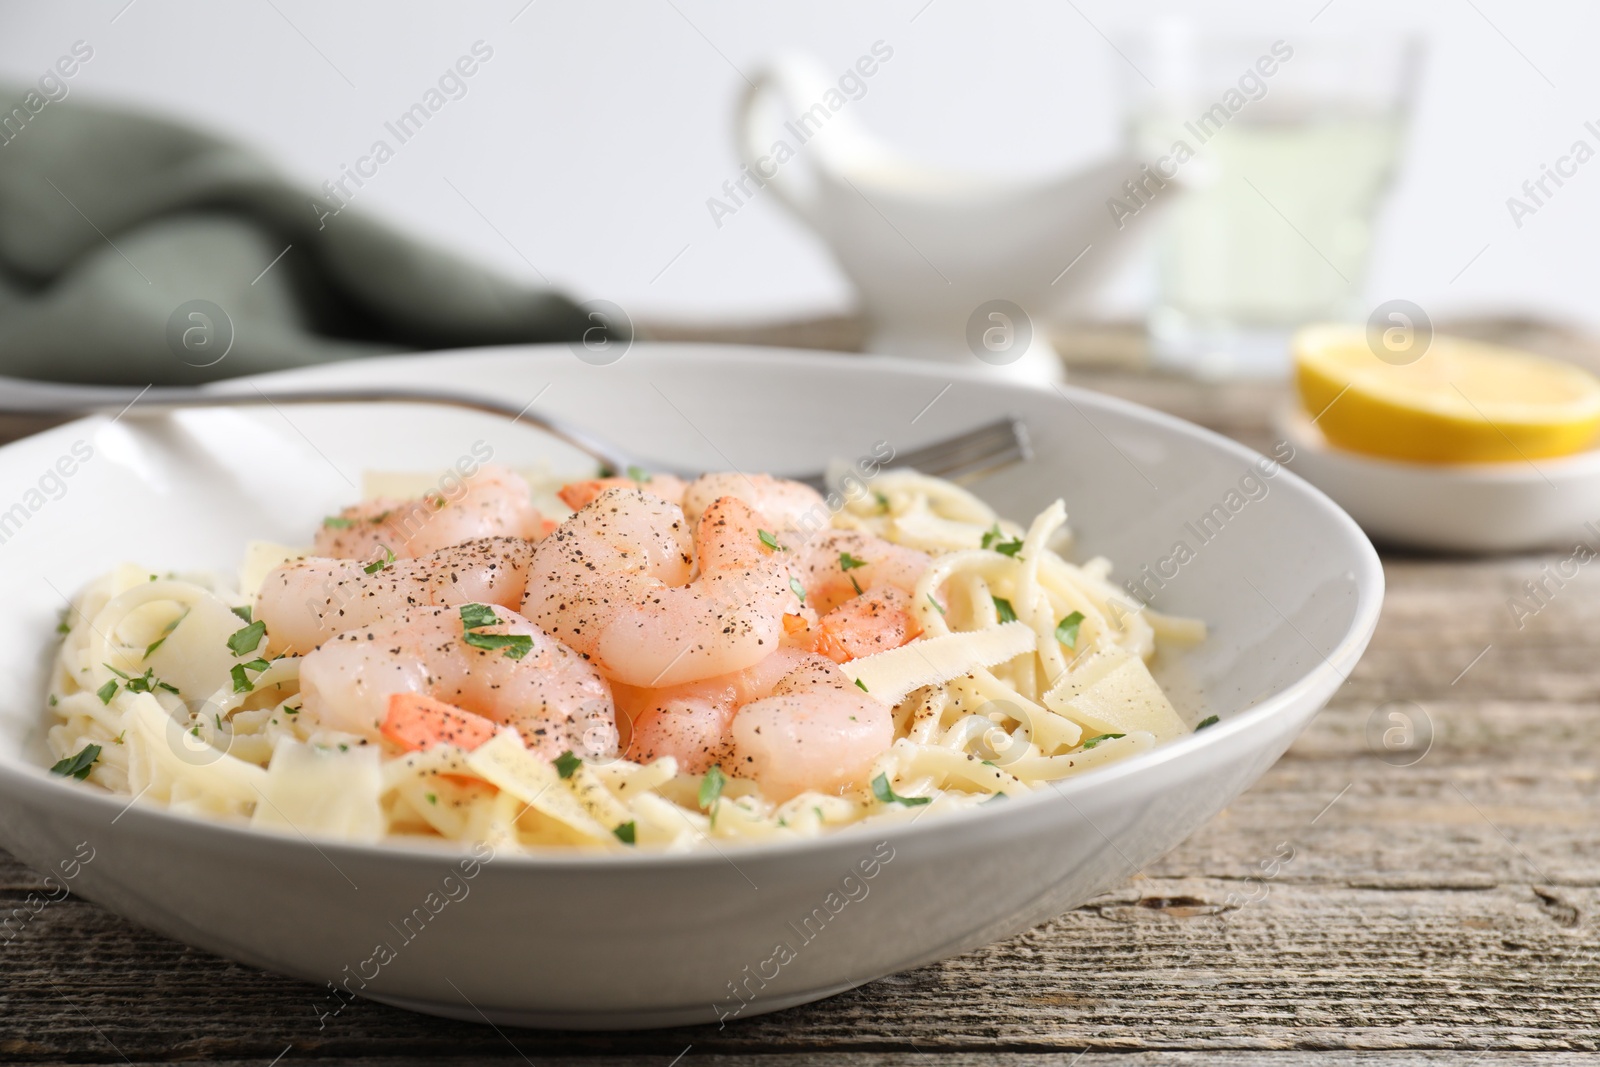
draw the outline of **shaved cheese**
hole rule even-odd
[[[1189,731],[1139,656],[1117,646],[1108,646],[1088,656],[1043,697],[1044,704],[1057,713],[1082,724],[1092,733],[1130,733],[1147,730],[1159,742],[1182,736]]]
[[[632,819],[632,815],[628,807],[615,798],[598,775],[586,764],[579,763],[569,780],[574,794],[589,813],[603,825],[617,826]]]
[[[181,697],[192,704],[207,698],[220,689],[231,689],[230,670],[239,660],[227,646],[228,637],[246,625],[224,601],[209,593],[197,590],[189,599],[187,612],[154,652],[146,657],[142,665],[153,669],[157,677],[177,688]]]
[[[870,695],[891,705],[897,704],[916,689],[953,680],[977,668],[994,666],[1037,648],[1037,636],[1027,624],[1019,621],[984,630],[954,633],[916,641],[902,647],[847,662],[842,669]]]
[[[527,751],[514,731],[503,731],[493,739],[481,745],[466,758],[467,766],[475,773],[528,806],[569,828],[581,836],[597,842],[616,843],[611,830],[596,820],[560,778],[553,765]]]
[[[249,541],[246,546],[244,557],[240,570],[239,589],[243,597],[253,600],[267,574],[282,564],[309,556],[310,550],[264,541]]]
[[[284,736],[275,746],[251,825],[351,840],[375,841],[384,835],[386,821],[380,802],[380,758],[377,746],[352,746],[345,750],[315,746]]]

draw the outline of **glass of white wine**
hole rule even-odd
[[[1366,319],[1360,307],[1378,208],[1395,172],[1420,55],[1417,41],[1407,37],[1352,40],[1206,37],[1184,22],[1163,22],[1127,42],[1130,137],[1149,169],[1109,208],[1114,215],[1156,209],[1157,289],[1147,325],[1156,363],[1206,377],[1283,375],[1289,367],[1288,336],[1304,322]]]

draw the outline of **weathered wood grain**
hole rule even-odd
[[[1236,884],[1206,879],[1171,879],[1136,883],[1013,941],[814,1006],[729,1027],[610,1039],[569,1035],[519,1035],[525,1050],[544,1052],[609,1044],[645,1051],[680,1040],[703,1049],[751,1050],[778,1045],[818,1048],[1281,1047],[1461,1047],[1488,1025],[1508,1047],[1559,1048],[1595,1046],[1597,962],[1580,926],[1519,886],[1452,894],[1446,902],[1430,891],[1347,890],[1268,883],[1263,900],[1228,911],[1217,905]],[[58,1036],[90,1044],[96,1036],[138,1059],[167,1052],[265,1054],[273,1033],[303,1056],[490,1049],[492,1030],[425,1020],[363,1003],[319,1031],[309,991],[128,931],[86,905],[63,903],[42,916],[35,930],[38,973],[7,967],[7,987],[44,986],[7,999],[8,1017],[32,1001]],[[1579,914],[1592,913],[1594,892],[1564,894]],[[8,1039],[0,1051],[20,1059],[33,1045]],[[1063,987],[1062,977],[1078,973],[1083,979]],[[50,977],[67,970],[77,981]]]
[[[53,904],[0,952],[0,1062],[134,1062],[261,1063],[315,1060],[361,1063],[670,1063],[867,1065],[1282,1064],[1587,1063],[1600,1045],[1600,658],[1600,566],[1580,573],[1520,628],[1507,602],[1555,556],[1481,561],[1389,554],[1386,611],[1370,650],[1327,710],[1258,785],[1176,851],[1105,896],[1012,940],[791,1011],[729,1025],[634,1034],[502,1032],[359,1002],[319,1029],[313,989],[181,947],[75,898]],[[1265,412],[1282,392],[1275,386],[1213,386],[1088,372],[1078,380],[1166,408],[1261,446],[1269,439]],[[1368,738],[1368,722],[1395,701],[1433,724],[1433,746],[1412,766],[1391,766]],[[37,874],[0,857],[0,910],[40,887]]]
[[[488,1052],[472,1056],[473,1064],[522,1066],[536,1061],[539,1067],[638,1067],[642,1064],[669,1067],[785,1067],[802,1064],[812,1067],[1129,1067],[1203,1067],[1222,1061],[1216,1053],[1175,1051],[1102,1053],[1086,1050],[1047,1053],[941,1052],[866,1052],[703,1054],[692,1044],[674,1054],[647,1055],[541,1056],[533,1061],[513,1050],[508,1042],[500,1053]],[[1247,1067],[1461,1067],[1482,1063],[1491,1067],[1572,1067],[1593,1062],[1588,1053],[1549,1053],[1502,1051],[1492,1046],[1481,1053],[1466,1051],[1349,1051],[1245,1050],[1228,1052],[1225,1062]],[[343,1057],[340,1062],[355,1067],[414,1067],[439,1061],[421,1056]],[[261,1067],[261,1060],[184,1060],[195,1067]],[[72,1064],[102,1062],[97,1060],[79,1060]]]
[[[1600,1049],[1600,967],[1591,933],[1597,891],[1563,889],[1554,905],[1527,886],[1503,885],[1481,890],[1387,890],[1265,882],[1253,903],[1223,904],[1239,882],[1203,878],[1142,879],[1011,941],[787,1013],[730,1025],[631,1035],[517,1034],[514,1041],[530,1056],[604,1049],[666,1055],[692,1044],[700,1051],[823,1050],[943,1050],[1474,1048],[1491,1039],[1501,1048],[1584,1050]],[[28,964],[7,963],[3,1055],[11,1061],[52,1058],[59,1049],[120,1051],[131,1059],[270,1056],[293,1044],[296,1059],[495,1052],[503,1038],[488,1028],[431,1020],[360,1002],[320,1029],[313,989],[240,968],[133,930],[90,906],[65,901],[40,916],[21,947]]]

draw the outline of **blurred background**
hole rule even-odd
[[[1356,225],[1354,255],[1312,247],[1347,282],[1350,318],[1396,297],[1415,302],[1436,320],[1509,316],[1587,332],[1600,327],[1591,267],[1600,199],[1578,187],[1600,179],[1582,168],[1531,214],[1515,219],[1506,201],[1589,134],[1600,75],[1587,52],[1600,27],[1600,7],[1556,0],[1285,0],[1164,5],[1123,0],[740,4],[669,0],[598,4],[543,0],[444,5],[407,2],[113,0],[8,6],[0,17],[0,78],[25,88],[81,40],[94,52],[67,81],[69,99],[147,108],[246,144],[309,191],[341,178],[460,57],[492,49],[465,87],[353,192],[352,207],[525,282],[613,302],[658,335],[847,317],[842,344],[862,303],[824,239],[765,189],[736,202],[723,188],[741,175],[734,131],[740,96],[780,52],[807,53],[824,73],[846,72],[874,47],[891,50],[846,109],[875,138],[925,165],[1044,183],[1128,148],[1137,136],[1217,101],[1211,71],[1242,73],[1278,39],[1297,50],[1281,71],[1346,70],[1346,85],[1322,85],[1323,104],[1357,90],[1394,120],[1392,134],[1355,135],[1366,162],[1352,165],[1348,145],[1304,149],[1372,186],[1371,217],[1319,217],[1342,207],[1284,205],[1299,181],[1292,169],[1265,178],[1245,227],[1281,227],[1269,240],[1320,245]],[[1104,283],[1080,294],[1064,284],[1028,310],[1070,356],[1142,359],[1123,329],[1182,296],[1170,218],[1116,233]],[[1236,125],[1302,122],[1274,90],[1242,111]],[[1373,59],[1409,39],[1420,43],[1415,55]],[[1212,247],[1190,218],[1189,253]],[[1064,241],[1050,255],[1065,267],[1077,250]],[[1180,181],[1205,181],[1204,166],[1193,166]],[[1111,188],[1086,210],[1104,213]]]

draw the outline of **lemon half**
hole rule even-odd
[[[1571,455],[1591,447],[1600,433],[1600,379],[1576,366],[1513,349],[1441,335],[1432,336],[1421,356],[1410,362],[1390,349],[1380,359],[1361,326],[1319,325],[1300,330],[1293,342],[1297,386],[1302,404],[1330,444],[1353,452],[1425,463],[1496,463]]]

